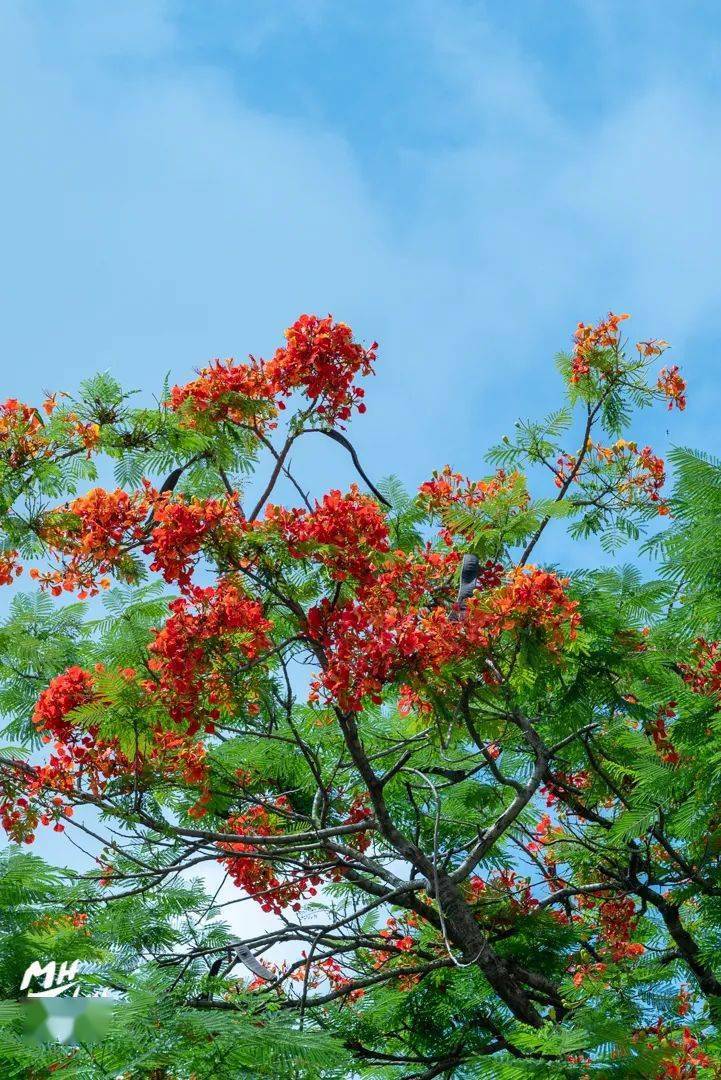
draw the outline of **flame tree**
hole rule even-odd
[[[187,384],[165,389],[156,408],[141,408],[107,375],[89,380],[75,398],[57,393],[36,407],[11,399],[0,407],[0,482],[3,538],[0,579],[10,585],[25,572],[36,591],[16,595],[2,630],[1,701],[13,745],[0,758],[0,819],[12,842],[31,844],[40,827],[92,846],[97,866],[73,882],[71,925],[89,939],[111,920],[187,919],[193,932],[140,942],[131,960],[152,970],[184,1016],[228,1016],[325,1034],[345,1053],[288,1076],[716,1076],[721,928],[721,777],[716,739],[721,737],[721,550],[715,525],[721,505],[721,472],[704,457],[676,450],[676,493],[665,493],[665,461],[626,436],[634,411],[657,402],[683,410],[686,386],[676,365],[657,368],[666,341],[625,342],[619,314],[593,325],[578,324],[569,354],[558,357],[566,402],[543,422],[523,421],[489,453],[491,474],[471,480],[445,466],[409,497],[396,480],[372,483],[345,431],[353,413],[366,411],[360,379],[373,373],[378,345],[358,343],[346,324],[301,315],[271,359],[215,360]],[[257,904],[269,917],[267,932],[244,939],[203,929],[219,909],[162,902],[208,864],[220,865],[238,904]],[[578,544],[595,535],[609,551],[638,542],[649,525],[655,577],[631,567],[565,573],[553,567],[551,539],[563,527]],[[359,482],[315,498],[292,468],[292,449],[308,437],[349,458]],[[104,978],[117,989],[123,952],[109,950]],[[167,1076],[204,1076],[202,1063],[185,1067],[177,1057]],[[116,485],[93,486],[113,461]]]

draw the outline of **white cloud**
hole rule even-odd
[[[607,113],[593,130],[579,130],[545,99],[539,61],[484,16],[453,2],[422,7],[413,44],[426,60],[455,136],[417,156],[407,176],[413,218],[395,217],[347,138],[317,119],[294,121],[263,113],[240,98],[229,71],[178,61],[182,46],[172,4],[158,2],[102,8],[75,2],[58,21],[43,7],[7,6],[2,77],[18,92],[4,119],[10,152],[2,183],[9,214],[6,243],[4,354],[23,361],[10,367],[8,391],[30,393],[60,381],[70,385],[96,367],[110,367],[131,382],[153,390],[168,367],[181,375],[210,356],[270,351],[284,325],[302,309],[330,310],[382,342],[380,377],[370,393],[371,413],[356,430],[376,469],[396,468],[414,481],[446,457],[478,470],[485,426],[495,438],[520,410],[551,403],[556,391],[542,376],[573,323],[618,305],[650,319],[639,334],[685,335],[716,300],[718,233],[712,206],[720,159],[713,140],[716,107],[661,85]],[[311,11],[316,28],[336,16],[321,4]]]

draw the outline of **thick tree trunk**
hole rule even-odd
[[[471,909],[460,893],[457,887],[446,874],[439,878],[437,900],[443,912],[449,938],[461,951],[465,963],[475,962],[483,972],[485,977],[500,999],[504,1001],[516,1018],[534,1027],[541,1027],[543,1020],[536,1008],[506,962],[494,950],[478,925]]]
[[[437,882],[438,894],[436,898],[447,929],[449,941],[460,950],[465,963],[476,963],[498,996],[508,1007],[516,1018],[534,1027],[542,1027],[543,1019],[512,969],[493,949],[477,922],[471,908],[463,897],[458,887],[447,874],[440,872],[428,856],[397,828],[390,815],[383,796],[383,782],[376,774],[365,753],[354,716],[335,710],[348,749],[367,787],[381,833],[401,857],[417,868],[432,885]]]

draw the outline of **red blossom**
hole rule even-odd
[[[67,719],[69,713],[93,700],[95,693],[93,676],[87,671],[77,666],[73,666],[54,678],[38,698],[33,715],[33,722],[38,729],[48,733],[57,739],[67,741],[73,732],[72,722]]]
[[[493,477],[483,480],[472,480],[452,470],[447,464],[443,470],[435,472],[430,480],[423,483],[419,489],[419,498],[431,514],[440,516],[442,524],[440,536],[451,547],[455,535],[471,538],[473,530],[464,530],[454,521],[447,521],[446,514],[455,507],[462,506],[472,509],[479,507],[488,501],[503,496],[511,502],[511,512],[519,512],[527,507],[530,499],[521,474],[515,471],[509,474],[500,468]]]
[[[190,426],[195,426],[198,416],[216,422],[229,420],[234,423],[253,422],[262,427],[276,414],[277,409],[273,402],[275,391],[262,363],[251,359],[249,363],[238,363],[232,359],[224,360],[217,359],[199,372],[196,379],[183,386],[176,386],[172,389],[169,404],[172,410],[184,410]]]
[[[581,791],[589,787],[592,782],[587,771],[582,770],[575,773],[556,772],[556,783],[551,782],[541,786],[540,793],[546,797],[546,806],[551,807],[564,798],[564,792],[567,787],[572,790]]]
[[[216,587],[190,587],[187,595],[170,603],[170,616],[149,647],[152,657],[148,665],[156,678],[145,682],[145,689],[165,705],[172,720],[177,724],[185,724],[188,734],[195,734],[202,722],[209,723],[218,718],[218,707],[231,698],[231,683],[220,662],[228,649],[233,648],[247,660],[252,660],[270,646],[269,631],[273,626],[264,616],[261,604],[247,595],[231,580],[221,579]]]
[[[315,988],[325,979],[328,983],[331,990],[343,992],[352,985],[352,981],[346,974],[338,961],[332,957],[327,957],[322,960],[307,963],[290,976],[294,981],[303,982],[310,988]],[[348,990],[344,995],[345,1001],[351,1003],[358,1000],[364,996],[365,992],[363,987]],[[306,955],[305,950],[302,955],[305,960]]]
[[[226,545],[240,532],[244,523],[244,517],[235,499],[200,499],[181,496],[172,497],[164,493],[153,503],[153,530],[143,551],[154,556],[149,569],[161,573],[167,582],[176,583],[186,589],[191,583],[194,559],[212,538]]]
[[[642,357],[648,358],[662,355],[665,350],[669,347],[669,342],[662,339],[651,339],[636,343],[636,347]]]
[[[338,581],[351,577],[363,581],[374,572],[374,556],[389,552],[389,536],[388,525],[376,502],[364,494],[353,484],[347,494],[332,489],[310,512],[298,509],[292,510],[269,506],[266,512],[267,521],[279,532],[291,555],[296,558],[311,558],[327,566],[333,578]]]
[[[606,963],[600,962],[576,965],[572,965],[568,970],[572,977],[573,984],[576,988],[580,988],[585,981],[599,978],[605,974],[607,967]]]
[[[20,576],[22,572],[22,567],[17,560],[18,552],[15,550],[7,550],[0,552],[0,585],[8,585],[13,583],[16,577]]]
[[[634,902],[630,897],[614,899],[604,900],[600,905],[598,911],[600,921],[602,938],[614,962],[640,955],[645,952],[645,948],[642,944],[631,942],[630,937],[635,929],[637,921]]]
[[[721,642],[698,638],[694,644],[691,657],[691,662],[683,665],[681,670],[684,681],[692,688],[695,693],[711,696],[718,695],[721,691]]]
[[[657,388],[668,398],[668,409],[672,410],[675,406],[682,412],[686,406],[686,382],[680,374],[678,364],[670,367],[663,367],[658,375]]]
[[[564,453],[557,458],[555,473],[555,486],[560,489],[575,475],[574,471],[577,466],[577,458],[571,455]]]
[[[322,880],[319,875],[314,874],[283,879],[278,877],[271,861],[264,856],[264,848],[240,840],[236,843],[223,843],[219,846],[230,855],[221,858],[236,886],[245,890],[266,912],[279,914],[290,905],[294,911],[300,910],[300,900],[306,896],[314,896]],[[242,835],[272,837],[282,831],[280,823],[283,819],[264,806],[256,805],[243,813],[230,818],[227,823],[227,831]],[[283,795],[273,802],[273,810],[283,816],[289,809],[288,801]],[[233,853],[242,856],[233,858]]]
[[[529,565],[511,570],[502,586],[486,595],[475,593],[468,602],[466,617],[463,624],[465,637],[469,644],[486,647],[502,632],[532,627],[543,634],[546,648],[557,652],[566,641],[575,638],[580,621],[578,602],[569,598],[566,592],[568,580],[560,578],[555,574]]]
[[[649,1028],[634,1035],[636,1040],[644,1039],[649,1049],[662,1048],[665,1055],[656,1076],[656,1080],[697,1080],[699,1068],[709,1068],[712,1064],[711,1058],[702,1050],[699,1040],[688,1027],[682,1029],[681,1033],[669,1031],[660,1018],[657,1022]]]
[[[105,575],[116,569],[124,558],[130,545],[143,537],[142,524],[148,512],[148,492],[129,494],[120,488],[111,492],[101,488],[96,488],[49,515],[42,528],[41,535],[55,556],[64,559],[61,570],[41,572],[33,568],[30,574],[55,595],[65,591],[80,590],[80,598],[96,595],[99,589],[108,585]]]
[[[662,758],[667,764],[676,765],[681,761],[680,755],[674,746],[667,729],[667,722],[676,718],[676,702],[672,701],[663,706],[659,707],[656,717],[652,723],[646,725],[646,731],[652,738],[655,746]]]
[[[368,580],[356,598],[336,607],[326,600],[308,612],[308,628],[311,636],[322,643],[328,663],[314,685],[311,700],[317,700],[322,691],[344,709],[358,712],[366,695],[379,704],[383,687],[400,675],[437,673],[445,663],[466,657],[476,649],[487,650],[503,632],[532,628],[543,636],[547,649],[554,651],[576,633],[579,622],[578,604],[566,596],[564,579],[534,567],[512,570],[499,588],[471,597],[464,620],[455,619],[451,603],[446,607],[435,605],[433,594],[459,560],[453,553],[443,556],[427,551],[423,560],[395,553],[388,569]],[[401,694],[400,708],[404,711],[424,699],[413,690]],[[488,671],[486,681],[493,682],[492,672]]]
[[[169,404],[173,410],[184,410],[190,424],[195,424],[200,416],[216,422],[228,420],[261,428],[284,406],[281,399],[300,389],[310,401],[313,410],[325,424],[332,425],[349,419],[352,409],[364,412],[364,390],[353,383],[357,375],[372,375],[377,346],[375,342],[367,349],[354,341],[351,329],[345,323],[334,323],[331,317],[322,318],[305,314],[285,331],[286,343],[267,361],[252,359],[246,363],[237,363],[233,360],[216,360],[200,371],[197,378],[186,385],[173,387]]]
[[[574,345],[572,360],[571,383],[577,383],[581,378],[590,374],[594,359],[594,354],[609,349],[617,349],[619,342],[619,323],[631,317],[627,314],[616,315],[609,313],[606,319],[593,326],[579,322],[573,337]]]
[[[387,568],[367,580],[356,598],[336,607],[327,599],[309,610],[307,618],[309,634],[323,645],[328,659],[327,666],[314,685],[310,700],[316,700],[322,691],[344,709],[359,711],[365,696],[378,701],[384,685],[402,671],[436,670],[456,653],[461,625],[453,622],[450,610],[430,605],[429,592],[447,578],[451,564],[457,567],[458,557],[451,553],[445,557],[428,551],[423,558],[395,553]]]
[[[593,456],[598,462],[614,466],[618,474],[615,491],[630,504],[635,493],[640,493],[646,496],[650,502],[655,504],[659,514],[663,515],[668,514],[668,508],[660,493],[666,479],[665,461],[654,453],[650,447],[646,446],[639,450],[636,443],[624,439],[620,439],[609,448],[597,444],[592,447]]]
[[[49,451],[44,433],[43,423],[37,410],[15,399],[9,399],[0,405],[0,454],[11,468],[19,468],[39,457],[48,456]]]
[[[367,349],[354,341],[351,329],[345,323],[334,323],[331,317],[322,318],[312,315],[302,315],[285,333],[286,345],[278,349],[266,366],[266,373],[279,393],[286,396],[296,389],[301,389],[325,423],[332,424],[349,419],[353,408],[365,412],[363,389],[354,385],[354,380],[358,374],[365,376],[372,374],[377,346],[375,342]]]
[[[343,821],[344,825],[356,824],[367,821],[374,815],[368,804],[368,794],[355,797],[349,806],[347,815]],[[368,832],[360,831],[346,840],[348,844],[363,853],[371,846],[371,838]]]
[[[37,824],[50,825],[59,832],[64,830],[62,818],[72,816],[72,808],[67,802],[78,780],[83,776],[94,795],[100,794],[109,778],[129,770],[131,763],[119,747],[117,740],[100,739],[96,723],[84,728],[74,723],[71,717],[73,711],[95,700],[97,696],[94,677],[84,669],[74,666],[54,678],[38,698],[32,719],[44,742],[55,742],[46,764],[25,767],[17,773],[16,792],[7,789],[0,811],[3,826],[10,835],[30,843],[34,837],[32,833]]]
[[[679,989],[678,995],[677,1014],[682,1017],[689,1013],[691,1006],[691,995],[688,987],[684,984]]]

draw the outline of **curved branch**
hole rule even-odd
[[[305,432],[312,433],[320,433],[337,442],[347,450],[357,471],[377,499],[387,508],[391,508],[391,504],[379,491],[369,478],[362,467],[356,451],[352,444],[346,437],[335,431],[315,428],[307,428]]]

